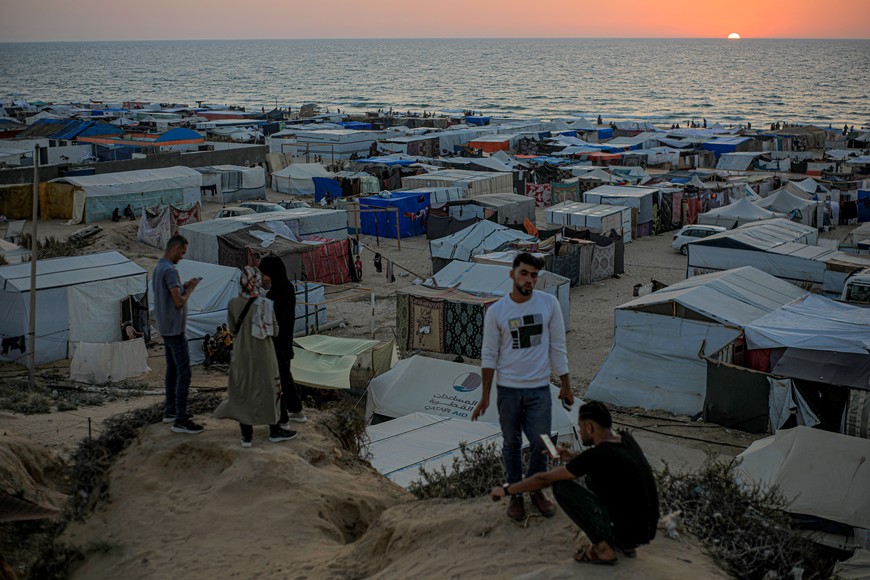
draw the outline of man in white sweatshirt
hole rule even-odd
[[[570,405],[573,401],[568,370],[565,333],[560,307],[555,297],[534,290],[543,261],[527,253],[521,253],[515,258],[510,275],[514,283],[511,293],[490,306],[485,317],[482,350],[483,391],[480,402],[472,414],[472,420],[477,420],[488,409],[494,373],[498,370],[497,405],[503,438],[503,455],[508,485],[522,480],[522,436],[523,432],[530,444],[531,457],[527,477],[547,470],[548,466],[541,434],[551,435],[551,414],[550,373],[552,368],[560,378],[561,386],[559,397]],[[555,507],[540,490],[529,495],[533,504],[545,518],[554,515]],[[523,494],[512,495],[506,515],[521,522],[525,517]]]

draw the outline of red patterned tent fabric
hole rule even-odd
[[[317,241],[323,243],[314,247],[312,251],[304,253],[302,257],[303,267],[308,281],[332,284],[342,284],[354,281],[352,262],[352,256],[350,246],[351,240],[335,240],[314,236],[307,236],[306,241]]]

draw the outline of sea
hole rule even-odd
[[[114,103],[128,100],[194,105],[196,101],[267,109],[313,103],[323,108],[352,112],[377,110],[447,112],[471,110],[487,115],[547,119],[575,115],[612,120],[646,120],[662,126],[685,122],[767,125],[775,121],[804,124],[870,126],[870,40],[686,39],[344,39],[340,40],[238,40],[0,43],[0,100],[21,99],[64,102],[93,100]]]

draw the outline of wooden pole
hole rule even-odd
[[[401,244],[400,242],[401,238],[400,233],[399,212],[399,208],[395,207],[397,208],[393,208],[396,214],[396,222],[397,244],[397,251],[401,252]]]
[[[36,306],[38,242],[37,227],[39,180],[39,162],[40,146],[35,146],[33,162],[34,166],[33,181],[32,220],[31,249],[30,303],[29,308],[29,356],[28,373],[30,389],[35,388],[36,341]]]

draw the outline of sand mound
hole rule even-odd
[[[50,510],[63,510],[67,497],[63,491],[66,486],[66,475],[67,465],[57,453],[27,438],[13,435],[4,435],[0,440],[0,494],[17,497]]]
[[[253,449],[241,449],[236,423],[206,419],[202,436],[173,435],[165,425],[151,425],[117,459],[109,475],[109,502],[101,505],[85,522],[72,524],[61,539],[83,549],[87,559],[73,573],[73,578],[148,578],[181,575],[196,577],[376,578],[493,577],[555,578],[579,575],[581,568],[570,560],[575,544],[575,530],[563,513],[552,519],[531,518],[525,529],[505,519],[503,506],[484,498],[469,501],[447,500],[416,501],[370,468],[338,451],[336,439],[317,428],[318,414],[313,411],[298,440],[276,445],[268,442],[265,428],[256,429]],[[716,577],[716,567],[695,546],[684,540],[658,539],[634,561],[624,561],[618,566],[619,577],[636,578]],[[594,577],[608,572],[582,568],[583,573]],[[101,551],[86,549],[99,544]]]

